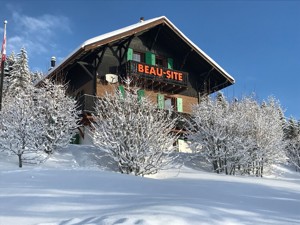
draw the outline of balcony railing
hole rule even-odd
[[[151,65],[139,62],[133,61],[127,61],[123,66],[123,75],[128,76],[134,78],[145,78],[154,81],[163,82],[167,84],[170,84],[182,86],[186,87],[188,83],[188,73],[182,71],[170,69],[163,67]]]

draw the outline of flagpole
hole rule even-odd
[[[2,101],[3,87],[4,71],[4,65],[6,58],[6,26],[7,22],[5,19],[4,24],[4,34],[2,48],[1,54],[2,52],[1,63],[1,71],[0,88],[0,112],[2,109]]]

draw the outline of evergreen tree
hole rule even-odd
[[[295,166],[296,170],[299,171],[300,171],[300,129],[299,122],[297,122],[294,118],[290,118],[287,123],[287,124],[285,128],[285,142],[286,146],[285,151],[286,149],[286,155],[288,158],[289,163]]]
[[[6,58],[5,65],[5,75],[3,79],[3,89],[2,91],[4,96],[8,91],[8,87],[10,86],[9,81],[10,83],[11,71],[13,68],[13,66],[15,62],[16,61],[14,52],[13,52]]]
[[[38,82],[42,80],[43,76],[43,73],[41,72],[36,72],[38,71],[34,72],[31,72],[31,81],[34,85],[38,83]]]
[[[28,58],[26,50],[22,47],[21,51],[17,56],[14,63],[13,62],[12,68],[10,72],[10,76],[8,82],[9,83],[8,88],[6,94],[11,96],[15,96],[19,93],[26,93],[31,92],[33,88],[31,74],[28,64]]]

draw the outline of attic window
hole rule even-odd
[[[132,60],[138,62],[144,62],[144,54],[139,52],[135,52],[134,50]]]

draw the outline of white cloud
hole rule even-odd
[[[7,47],[8,53],[12,51],[19,52],[22,47],[25,47],[28,52],[28,55],[34,56],[41,55],[50,51],[48,50],[56,47],[55,43],[60,34],[72,33],[70,26],[70,22],[68,18],[62,15],[56,15],[46,14],[36,17],[29,16],[19,12],[20,11],[13,11],[12,14],[13,15],[11,24],[12,24],[8,31],[11,31],[7,35]]]
[[[21,36],[14,36],[10,38],[9,39],[7,46],[8,44],[8,49],[15,52],[16,53],[20,52],[21,47],[25,47],[25,49],[30,51],[31,53],[42,54],[40,53],[45,53],[47,52],[47,48],[43,43],[33,40],[27,39]]]
[[[66,32],[71,32],[69,25],[69,21],[67,17],[63,16],[46,14],[36,18],[24,15],[22,15],[14,11],[13,16],[14,20],[18,23],[19,26],[25,29],[26,30],[24,30],[26,34],[34,33],[38,32],[44,35],[48,35],[52,36],[53,35],[55,30],[62,30]]]

